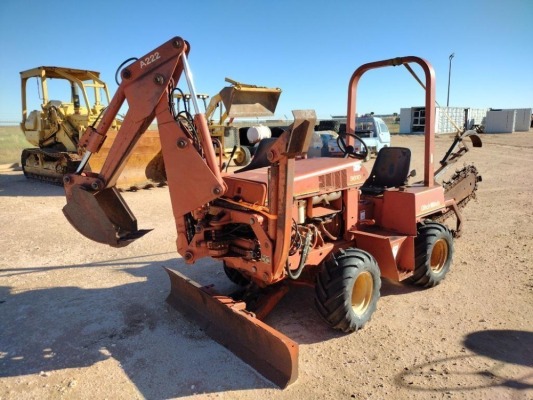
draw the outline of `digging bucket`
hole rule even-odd
[[[269,88],[237,85],[223,88],[220,92],[221,98],[229,118],[272,116],[274,113],[281,94],[281,90],[276,88]]]
[[[67,219],[76,230],[86,237],[94,241],[116,247],[123,247],[140,237],[149,232],[151,230],[139,230],[137,227],[137,221],[133,214],[123,199],[118,190],[114,187],[108,188],[95,193],[86,190],[81,186],[75,185],[67,190],[67,204],[63,207],[63,212]]]

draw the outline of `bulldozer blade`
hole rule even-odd
[[[67,219],[76,230],[86,237],[94,241],[116,247],[123,247],[150,231],[150,230],[137,230],[137,222],[131,211],[127,206],[117,189],[114,187],[103,190],[94,194],[86,190],[79,186],[74,186],[71,190],[70,194],[67,198],[67,204],[63,207],[63,212]]]
[[[161,150],[161,145],[158,130],[146,130],[142,135],[136,144],[116,184],[117,188],[124,190],[136,190],[156,186],[160,186],[166,183],[166,175]],[[107,139],[97,153],[92,154],[89,163],[91,171],[101,171],[106,159],[108,158],[109,151],[117,136],[117,131],[111,130],[107,132]]]
[[[254,368],[265,377],[283,389],[298,378],[298,357],[299,349],[297,343],[256,318],[253,314],[244,309],[244,303],[236,301],[229,297],[216,294],[210,287],[203,287],[175,271],[165,268],[170,277],[171,285],[171,291],[166,301],[183,314],[197,323],[207,335],[231,351]]]
[[[272,116],[274,113],[281,94],[281,90],[261,87],[225,87],[220,92],[221,98],[229,118],[249,117]]]

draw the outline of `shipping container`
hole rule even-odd
[[[533,110],[532,108],[527,108],[523,109],[517,109],[516,119],[515,124],[515,131],[524,131],[528,132],[530,128],[531,121],[531,117]]]
[[[439,134],[444,133],[453,133],[464,130],[465,120],[465,113],[467,109],[463,107],[436,107],[435,120],[435,133]]]
[[[515,131],[529,131],[531,122],[532,108],[497,110],[485,108],[445,107],[435,107],[435,133],[439,134],[454,133],[459,131],[474,129],[483,126],[486,133],[511,133]],[[400,134],[417,133],[424,133],[426,118],[425,107],[400,108]]]
[[[467,125],[467,129],[475,129],[480,126],[484,126],[485,124],[487,112],[491,109],[485,108],[481,108],[483,109],[477,108],[478,109],[471,108],[469,110],[468,108]]]
[[[402,134],[408,134],[412,132],[411,129],[412,122],[411,119],[411,108],[401,108],[400,111],[400,122],[399,133]]]
[[[411,109],[412,113],[411,122],[412,120],[411,127],[411,131],[414,133],[423,133],[425,129],[425,107],[415,107]]]
[[[487,133],[512,133],[515,129],[515,124],[517,111],[514,109],[510,110],[493,110],[488,112],[487,114],[484,132]]]

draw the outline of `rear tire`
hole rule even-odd
[[[445,277],[450,268],[453,256],[454,249],[453,244],[453,237],[451,231],[445,226],[439,223],[432,222],[428,222],[418,228],[418,234],[415,240],[415,270],[410,282],[420,286],[431,287],[438,285]]]
[[[365,323],[369,321],[376,308],[380,293],[381,282],[379,269],[375,260],[370,254],[362,250],[350,248],[340,251],[322,264],[320,272],[317,276],[315,300],[315,304],[319,313],[332,328],[346,332],[353,332],[363,327]]]

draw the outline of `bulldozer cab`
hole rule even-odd
[[[48,86],[53,79],[59,79],[64,80],[70,83],[71,91],[71,102],[74,108],[81,107],[81,100],[83,100],[83,106],[91,110],[95,107],[103,107],[109,103],[110,97],[106,83],[100,79],[100,73],[96,71],[84,70],[70,68],[58,67],[42,66],[21,72],[22,93],[26,94],[26,87],[27,81],[31,78],[38,78],[38,86],[39,98],[42,99],[42,103],[45,104],[51,99]],[[23,107],[26,103],[27,97],[23,95]]]
[[[73,132],[67,132],[68,137],[73,135],[96,120],[98,116],[109,102],[110,98],[107,86],[100,78],[99,72],[93,71],[59,67],[40,66],[20,73],[21,79],[22,116],[21,127],[30,142],[36,146],[41,146],[48,136],[54,135],[58,130],[56,125],[68,119],[73,128]],[[37,89],[35,94],[31,93],[32,89],[28,83],[34,77],[37,81]],[[69,141],[66,137],[65,142],[73,141],[73,147],[76,141],[71,137]]]

